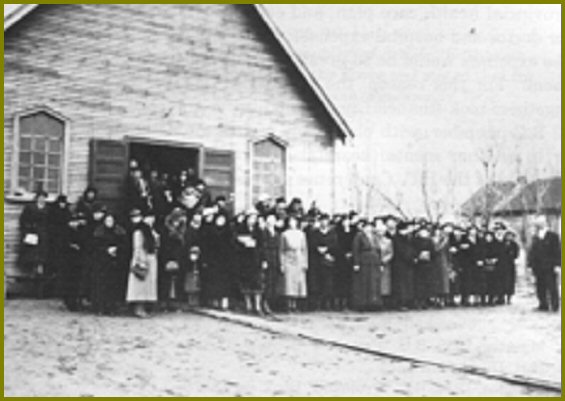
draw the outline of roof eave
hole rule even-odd
[[[302,59],[294,50],[287,38],[272,19],[265,8],[260,4],[253,4],[258,14],[281,46],[283,50],[293,63],[312,89],[315,94],[334,121],[344,137],[354,137],[353,131],[339,112],[321,85],[310,71]]]
[[[331,101],[322,86],[315,78],[301,58],[294,50],[282,32],[273,21],[264,7],[260,4],[252,4],[252,5],[263,22],[279,43],[285,53],[296,67],[308,84],[325,109],[333,120],[341,133],[342,139],[349,137],[353,138],[354,134],[352,130]],[[38,6],[38,4],[25,4],[19,6],[11,13],[6,16],[4,22],[4,33]]]
[[[4,18],[4,32],[5,32],[19,21],[22,19],[38,6],[38,4],[21,4],[10,13]]]

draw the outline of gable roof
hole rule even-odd
[[[465,216],[474,216],[482,214],[487,209],[493,210],[497,204],[498,204],[512,193],[517,184],[512,181],[498,181],[489,185],[485,185],[475,192],[461,207],[461,213]]]
[[[317,81],[304,62],[294,50],[282,32],[277,26],[269,15],[265,8],[260,4],[251,4],[261,21],[268,29],[291,62],[305,81],[325,110],[329,115],[339,129],[340,138],[354,137],[353,131],[344,119],[328,96],[319,82]],[[4,33],[39,6],[39,4],[20,4],[8,13],[4,15]]]
[[[502,201],[495,207],[494,214],[499,215],[508,215],[525,214],[541,212],[546,213],[561,213],[562,184],[561,177],[557,176],[548,178],[540,179],[528,183],[515,193]]]

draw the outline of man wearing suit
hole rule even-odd
[[[549,306],[554,311],[559,311],[559,297],[557,285],[557,272],[561,265],[561,247],[560,240],[557,234],[548,230],[547,222],[544,216],[537,216],[534,223],[536,233],[535,233],[528,257],[528,265],[533,271],[536,278],[536,289],[539,302],[538,310],[549,310]]]

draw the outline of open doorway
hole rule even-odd
[[[156,144],[149,142],[139,142],[131,141],[129,145],[129,155],[130,159],[135,159],[143,172],[147,173],[151,170],[156,170],[160,173],[166,173],[171,177],[178,176],[181,171],[192,169],[197,176],[200,176],[200,149],[195,147],[179,146],[175,146],[175,144]]]

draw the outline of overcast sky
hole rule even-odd
[[[326,90],[356,133],[359,156],[381,188],[392,196],[401,196],[409,208],[419,209],[421,205],[420,183],[423,166],[427,165],[433,190],[439,193],[452,192],[458,203],[463,200],[481,184],[480,166],[476,153],[493,142],[500,153],[498,176],[502,179],[515,179],[519,172],[532,178],[544,175],[560,174],[561,146],[561,5],[316,5],[278,4],[265,6],[277,24]],[[518,155],[523,161],[519,171],[516,162]]]
[[[463,200],[481,184],[480,166],[476,153],[490,143],[495,143],[501,154],[497,175],[502,179],[514,179],[518,173],[516,159],[519,154],[523,160],[521,172],[531,177],[560,173],[561,144],[561,10],[559,5],[267,5],[271,15],[337,105],[356,133],[360,150],[377,180],[390,195],[400,192],[406,202],[418,210],[421,203],[420,183],[422,167],[426,162],[437,192],[446,192],[456,184],[456,200]]]

